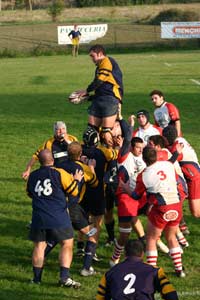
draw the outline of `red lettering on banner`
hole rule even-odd
[[[200,26],[177,26],[173,28],[173,33],[177,34],[188,35],[188,34],[193,35],[200,34]]]

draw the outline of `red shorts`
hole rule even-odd
[[[161,206],[153,206],[148,213],[148,218],[153,225],[158,228],[163,229],[168,226],[175,226],[179,225],[180,222],[182,217],[182,204],[180,201],[179,203]]]
[[[125,217],[132,216],[137,216],[138,214],[138,212],[139,202],[133,199],[133,198],[126,194],[122,194],[118,195],[118,207],[117,205],[118,212],[118,216],[127,216]]]

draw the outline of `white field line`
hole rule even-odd
[[[169,67],[171,67],[171,64],[170,64],[166,62],[164,64]]]
[[[194,82],[195,84],[200,85],[200,81],[194,79],[190,79],[190,81]]]

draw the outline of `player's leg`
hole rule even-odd
[[[132,226],[137,235],[139,240],[140,240],[144,247],[145,250],[146,248],[146,238],[143,225],[142,224],[141,220],[137,217],[133,217],[132,222]]]
[[[182,260],[181,255],[181,251],[179,243],[176,237],[176,236],[178,229],[178,225],[179,227],[178,223],[176,226],[167,226],[164,231],[165,231],[165,236],[168,244],[170,256],[174,265],[175,271],[178,277],[185,277],[185,273],[183,271]]]
[[[40,241],[42,242],[36,242],[34,243],[34,247],[32,257],[33,274],[34,276],[32,282],[38,284],[41,282],[42,272],[43,272],[44,258],[44,253],[46,246],[46,242],[44,241]]]
[[[70,273],[69,275],[70,267],[72,262],[73,254],[73,229],[70,225],[70,227],[63,229],[59,229],[55,231],[54,232],[54,239],[59,241],[59,242],[61,246],[59,255],[60,271],[60,278],[59,282],[60,286],[67,287],[79,288],[81,285],[80,283],[75,281],[70,278]]]
[[[96,252],[97,239],[96,232],[97,234],[97,230],[96,228],[92,226],[92,227],[88,225],[88,226],[85,227],[81,229],[81,232],[85,234],[87,236],[87,240],[86,242],[84,259],[83,263],[83,267],[80,273],[83,276],[90,276],[95,274],[96,273],[93,268],[92,265],[93,258]]]
[[[119,262],[122,252],[123,254],[125,244],[127,241],[132,230],[131,223],[131,217],[127,217],[127,221],[125,221],[125,217],[124,216],[124,221],[120,221],[119,219],[119,235],[118,239],[115,240],[114,248],[112,256],[110,260],[110,265],[111,267],[115,265]]]
[[[157,244],[156,246],[157,241],[160,237],[162,233],[162,229],[157,227],[148,219],[147,225],[146,242],[146,251],[147,263],[148,263],[155,266],[157,265],[158,252],[157,251]]]
[[[189,203],[190,210],[193,216],[197,218],[200,218],[200,199],[191,199],[190,198]]]
[[[32,240],[34,244],[34,247],[32,255],[33,276],[32,284],[33,283],[40,284],[42,276],[44,261],[44,253],[46,246],[46,230],[42,229],[36,229],[31,226],[29,236],[30,240]]]

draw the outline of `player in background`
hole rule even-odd
[[[80,43],[81,33],[78,29],[78,25],[75,24],[74,27],[74,29],[70,31],[71,32],[67,35],[71,38],[72,44],[72,56],[77,57],[78,55],[79,45]]]
[[[147,145],[149,137],[153,135],[157,135],[158,134],[162,135],[162,131],[161,127],[159,127],[150,123],[150,115],[148,111],[144,109],[140,109],[136,114],[136,116],[139,127],[134,130],[133,133],[133,137],[139,137],[143,139],[145,146]],[[134,127],[135,123],[135,116],[133,115],[131,115],[128,120],[130,125],[133,127]]]
[[[34,242],[34,247],[32,257],[33,272],[34,276],[32,283],[40,284],[44,265],[44,254],[47,243],[47,240],[54,240],[60,243],[61,247],[59,256],[60,268],[60,283],[59,281],[60,286],[79,288],[81,284],[71,279],[69,275],[69,271],[73,255],[73,231],[69,215],[67,209],[66,195],[78,196],[78,184],[82,179],[83,176],[81,171],[76,170],[74,176],[64,171],[64,170],[53,167],[54,161],[51,151],[47,149],[40,151],[38,157],[41,167],[30,174],[27,183],[27,193],[32,199],[32,221],[30,229],[30,239]]]
[[[178,137],[182,135],[181,131],[181,127],[180,116],[178,108],[173,104],[165,101],[164,95],[161,91],[157,90],[153,90],[150,94],[151,100],[155,107],[154,114],[155,123],[156,125],[162,127],[160,128],[164,128],[169,125],[174,125],[177,130]]]
[[[67,129],[66,124],[62,121],[58,121],[54,123],[53,128],[54,136],[51,138],[45,141],[42,146],[41,145],[33,155],[31,159],[28,163],[25,170],[22,175],[22,178],[26,180],[28,177],[32,168],[38,160],[38,157],[41,150],[45,149],[49,149],[52,153],[54,159],[54,163],[56,167],[58,163],[62,161],[67,160],[68,156],[67,149],[69,144],[73,141],[77,141],[77,138],[67,133]]]
[[[156,292],[159,292],[163,300],[178,300],[178,295],[174,288],[166,276],[163,269],[158,267],[154,267],[150,265],[143,262],[144,253],[143,246],[141,242],[137,240],[128,240],[125,246],[125,260],[115,266],[105,273],[102,277],[99,284],[97,293],[96,300],[122,300],[126,299],[141,300],[155,300],[154,296]]]
[[[182,137],[178,137],[177,131],[175,127],[168,125],[163,131],[163,136],[167,139],[168,143],[168,148],[172,154],[176,151],[176,144],[182,144],[183,149],[181,155],[180,153],[177,159],[180,165],[188,186],[188,197],[190,210],[193,216],[200,219],[200,168],[196,152],[186,139]]]
[[[129,185],[120,180],[120,185],[123,190],[134,199],[140,199],[144,192],[146,191],[147,195],[147,200],[150,205],[148,216],[147,230],[146,239],[147,239],[146,250],[147,263],[148,263],[156,267],[158,255],[156,243],[164,231],[169,249],[170,256],[174,264],[175,272],[178,277],[185,277],[182,264],[181,251],[176,235],[180,221],[182,217],[182,204],[178,195],[175,170],[173,164],[168,161],[157,161],[157,155],[156,150],[146,146],[143,151],[143,159],[147,166],[138,176],[135,189],[131,190]]]
[[[91,105],[88,110],[89,112],[88,125],[88,129],[93,126],[98,132],[101,126],[101,132],[108,145],[112,140],[112,135],[111,131],[114,125],[115,121],[117,117],[118,109],[122,102],[123,94],[123,87],[122,72],[118,64],[113,58],[106,55],[106,51],[102,45],[95,45],[90,48],[89,53],[91,59],[96,66],[95,76],[93,81],[89,84],[86,90],[79,91],[80,95],[90,94]]]

